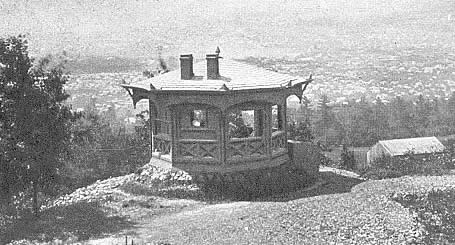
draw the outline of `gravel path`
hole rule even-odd
[[[433,189],[455,188],[455,176],[437,176],[435,177],[405,177],[394,179],[375,181],[367,181],[353,186],[351,190],[343,193],[333,194],[329,192],[316,196],[279,201],[238,202],[205,206],[200,209],[173,214],[142,222],[135,230],[135,242],[140,243],[164,244],[314,244],[421,244],[422,229],[414,220],[408,210],[392,200],[392,198],[409,193],[426,192]],[[104,239],[91,242],[96,245],[108,241],[112,243],[120,241],[113,239],[108,240]],[[324,186],[318,187],[316,191],[323,189],[332,190],[329,186],[336,183],[330,181]]]
[[[409,210],[393,200],[411,194],[426,193],[431,190],[455,189],[455,176],[407,177],[374,181],[364,181],[349,173],[339,173],[326,168],[321,174],[320,181],[313,187],[284,195],[259,199],[248,202],[234,202],[211,204],[202,201],[157,197],[123,191],[128,190],[138,192],[139,185],[133,185],[126,189],[120,183],[142,179],[134,175],[114,178],[99,182],[58,199],[49,206],[49,211],[53,205],[73,207],[74,203],[96,200],[110,200],[105,203],[117,220],[123,221],[124,226],[116,229],[116,225],[98,232],[85,231],[93,238],[82,244],[124,244],[126,234],[133,239],[135,244],[422,244],[423,231]],[[101,226],[110,224],[113,219],[98,212]],[[165,174],[157,172],[153,176],[159,179]],[[175,175],[169,176],[178,180],[185,176]],[[81,215],[82,221],[90,217]],[[65,222],[57,220],[62,226]],[[51,219],[49,225],[53,224]]]
[[[301,244],[396,244],[404,243],[414,235],[412,218],[407,211],[398,204],[380,196],[376,197],[372,195],[357,195],[350,193],[314,197],[282,203],[239,203],[216,205],[201,209],[195,212],[186,212],[158,219],[149,224],[144,225],[137,233],[148,234],[142,238],[148,242],[168,242],[172,244]]]

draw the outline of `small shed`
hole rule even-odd
[[[444,152],[445,146],[435,137],[418,137],[420,138],[415,138],[397,139],[380,141],[373,146],[367,153],[367,163],[370,165],[376,160],[384,156],[388,156],[393,157],[398,156],[402,156],[409,153],[417,155],[436,153]]]

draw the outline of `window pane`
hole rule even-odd
[[[275,106],[272,106],[272,131],[276,131],[280,129],[279,120],[279,114],[278,110],[279,110],[277,105],[273,105]]]
[[[191,113],[191,122],[190,122],[192,127],[207,127],[207,111],[205,110],[193,110]]]
[[[255,110],[236,110],[229,113],[228,121],[229,125],[229,129],[228,133],[230,138],[244,138],[258,136],[262,136],[262,127],[258,128],[256,127],[260,124],[262,124],[262,120],[257,119],[259,115],[255,115]]]

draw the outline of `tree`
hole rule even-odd
[[[390,125],[389,124],[389,117],[386,105],[382,102],[382,100],[378,97],[375,102],[376,103],[372,106],[373,116],[373,120],[372,124],[374,136],[375,138],[374,143],[376,143],[376,141],[387,139],[389,138]]]
[[[355,169],[356,168],[356,164],[355,160],[354,153],[348,149],[346,145],[343,145],[342,149],[341,158],[341,166],[346,169],[351,170]]]
[[[64,92],[63,86],[67,80],[63,73],[63,63],[53,64],[51,55],[40,60],[32,66],[34,60],[29,57],[27,49],[27,40],[22,36],[0,39],[0,63],[3,64],[0,73],[0,86],[1,90],[0,97],[0,125],[2,133],[1,144],[7,146],[2,151],[1,166],[0,170],[6,177],[2,187],[9,198],[13,193],[27,190],[31,188],[33,193],[33,210],[36,216],[39,210],[38,195],[39,190],[46,192],[52,191],[52,186],[58,182],[58,172],[61,165],[60,158],[62,153],[66,151],[69,134],[70,121],[73,117],[69,107],[62,104],[70,96]]]
[[[416,106],[415,111],[414,118],[416,129],[418,136],[423,136],[427,135],[426,129],[428,128],[430,122],[431,110],[431,106],[428,100],[421,94],[418,98],[416,102]]]
[[[447,113],[445,114],[446,116],[447,125],[449,129],[449,134],[455,134],[455,91],[450,97],[447,102]]]
[[[377,137],[374,130],[373,124],[374,122],[372,117],[373,113],[372,107],[367,103],[365,98],[362,98],[360,102],[354,104],[353,109],[352,121],[350,124],[351,127],[348,130],[348,137],[351,145],[358,146],[368,146],[372,145],[377,141]]]
[[[289,125],[289,129],[290,139],[307,142],[313,140],[314,138],[311,131],[311,125],[309,119],[307,119],[298,123],[292,122]]]
[[[450,134],[450,129],[447,124],[447,109],[443,102],[437,99],[433,99],[430,103],[431,111],[429,117],[428,128],[427,126],[426,133],[429,135],[433,135],[437,136],[446,135]]]
[[[305,96],[303,96],[301,104],[298,111],[299,113],[303,114],[305,122],[306,121],[310,121],[312,117],[312,111],[310,107],[310,103],[311,103],[309,99]]]
[[[391,115],[390,120],[391,132],[392,138],[406,138],[419,137],[416,129],[415,124],[414,118],[412,110],[412,104],[406,101],[400,97],[396,97],[390,104],[390,110]]]
[[[340,124],[336,119],[331,107],[327,104],[330,102],[327,95],[323,95],[320,100],[319,105],[318,113],[319,118],[314,125],[316,134],[324,143],[329,144],[336,144],[340,143],[342,136],[342,128]]]

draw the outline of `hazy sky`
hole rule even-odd
[[[186,52],[201,54],[214,51],[217,45],[221,47],[223,54],[235,57],[242,57],[251,55],[274,56],[311,52],[315,49],[338,49],[355,47],[358,42],[368,41],[380,46],[400,40],[400,44],[405,47],[409,45],[433,43],[437,45],[445,45],[453,51],[455,26],[455,18],[450,19],[450,14],[455,15],[455,2],[450,0],[290,0],[150,0],[122,1],[118,0],[0,0],[0,31],[3,35],[24,33],[28,35],[33,53],[54,53],[64,50],[74,56],[83,55],[124,56],[128,57],[149,56],[156,52],[156,46],[163,46],[163,53],[174,54]]]

